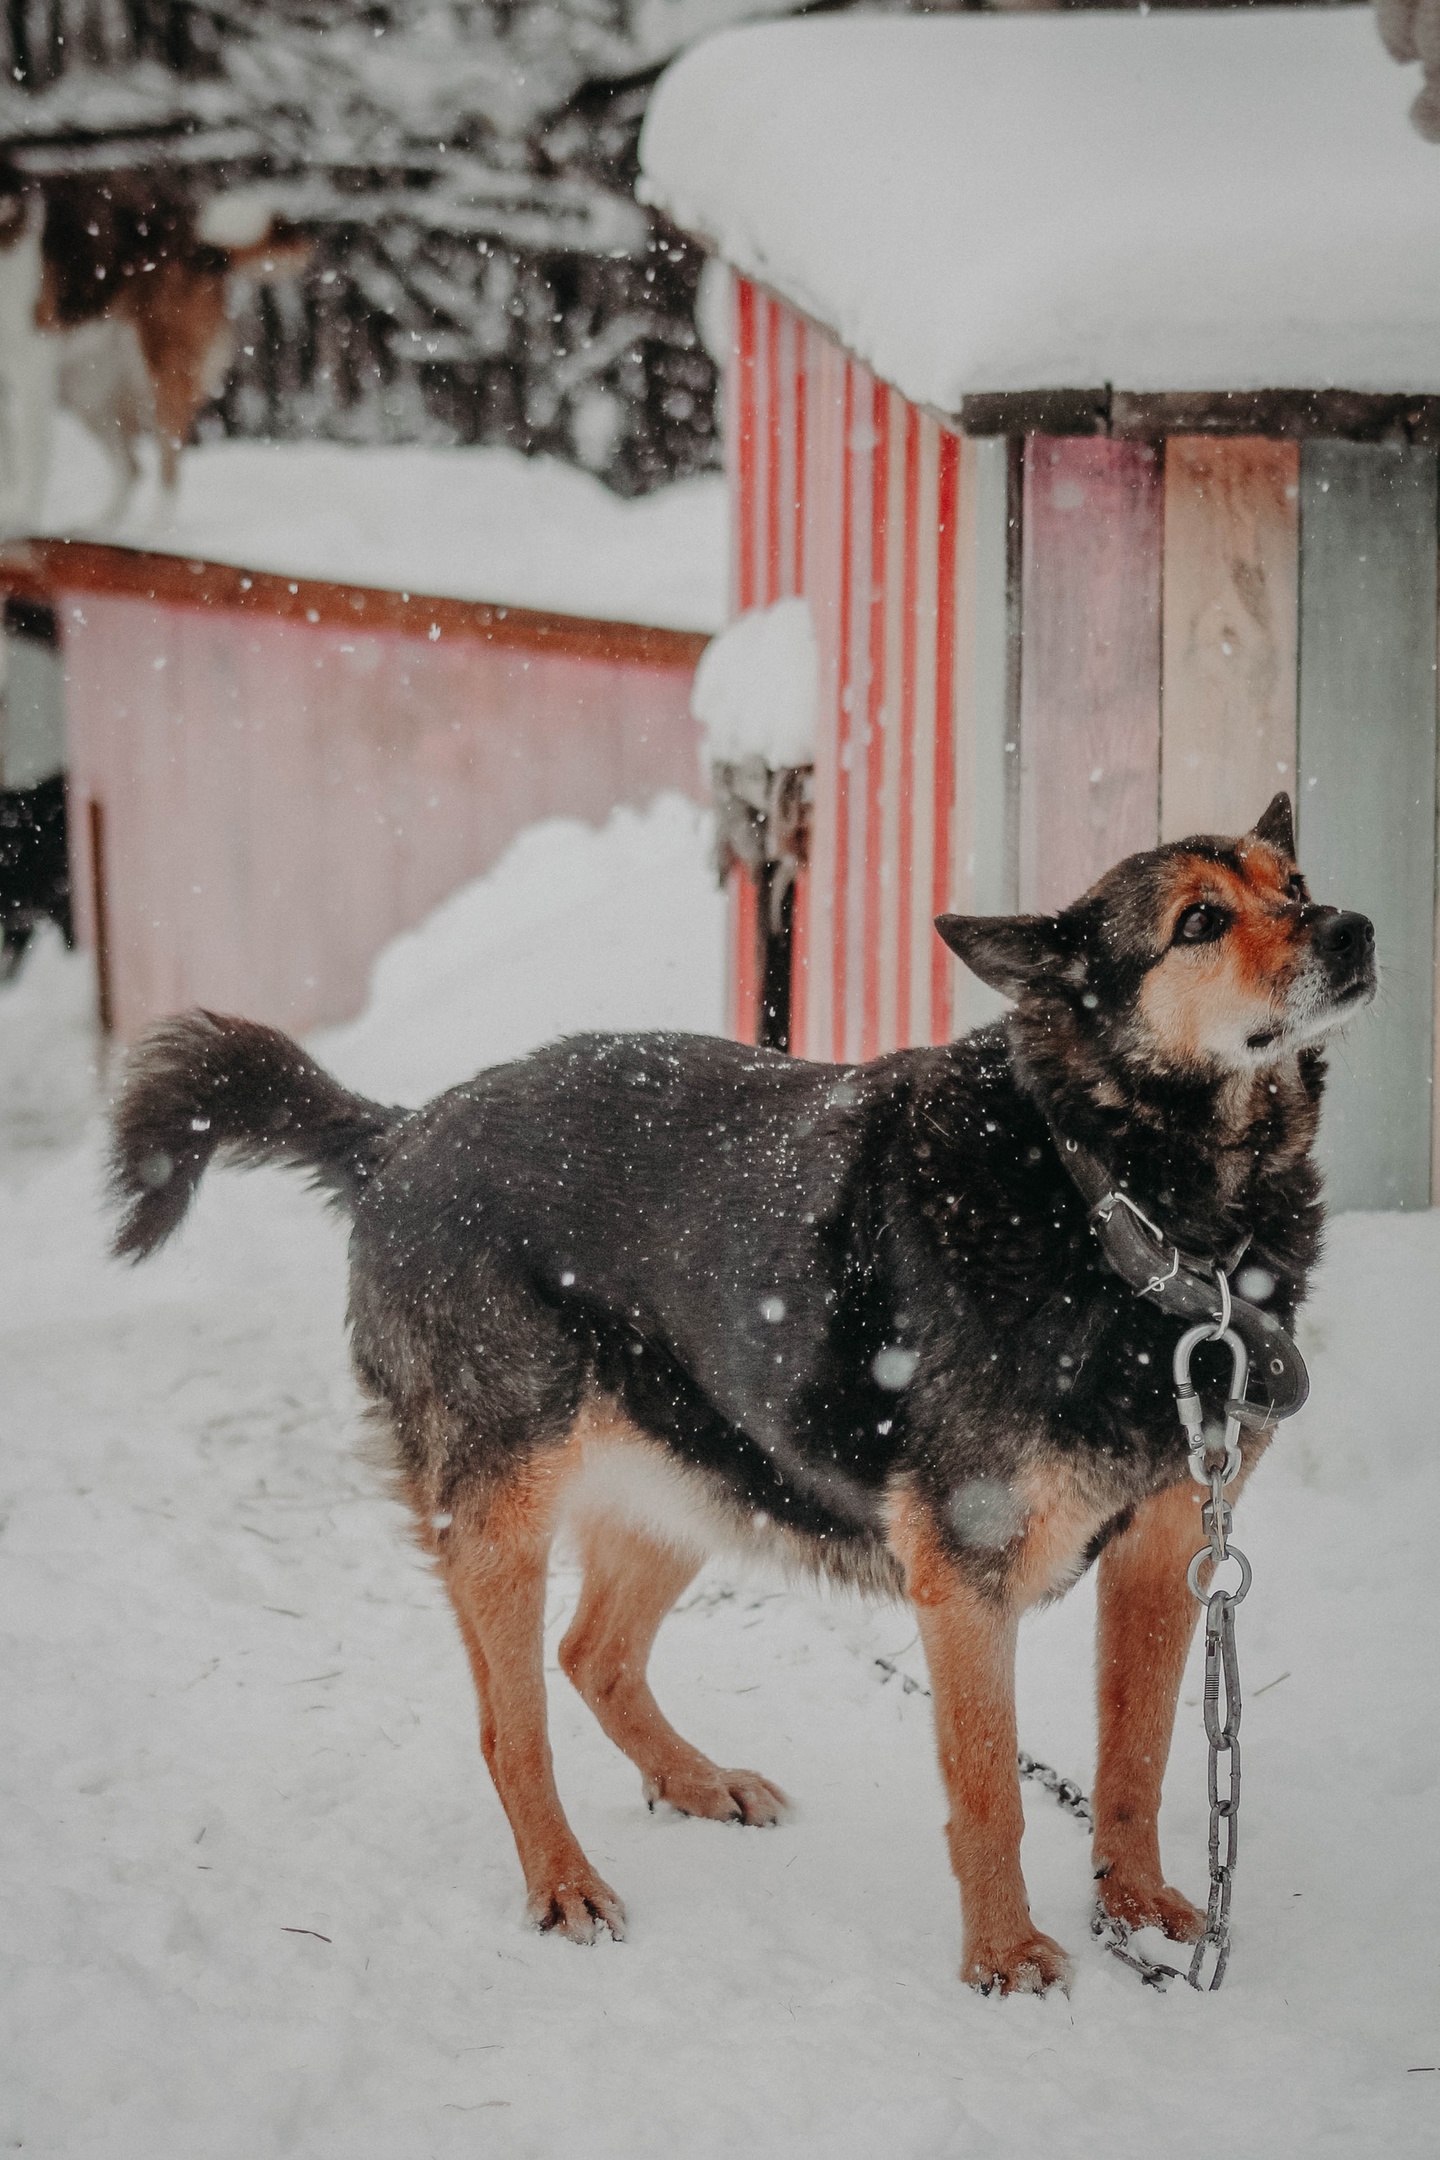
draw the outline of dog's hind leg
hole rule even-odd
[[[1007,1599],[978,1589],[960,1572],[922,1503],[909,1499],[896,1506],[890,1534],[916,1614],[932,1682],[937,1744],[950,1812],[947,1833],[952,1865],[960,1887],[964,1933],[961,1979],[985,1992],[1041,1992],[1067,1981],[1070,1963],[1061,1946],[1035,1928],[1019,1861],[1024,1823],[1018,1771],[1014,1684],[1018,1608]]]
[[[1099,1750],[1094,1796],[1094,1864],[1104,1911],[1131,1926],[1156,1925],[1175,1941],[1197,1941],[1204,1930],[1204,1916],[1191,1901],[1165,1882],[1160,1862],[1158,1812],[1182,1676],[1200,1608],[1185,1582],[1188,1562],[1206,1542],[1201,1523],[1203,1489],[1189,1478],[1140,1504],[1129,1527],[1104,1548],[1098,1570],[1097,1650]],[[1239,1480],[1228,1489],[1233,1500]]]
[[[661,1622],[698,1571],[701,1556],[658,1542],[612,1516],[595,1516],[584,1521],[579,1534],[584,1571],[581,1599],[559,1651],[560,1663],[609,1737],[640,1770],[647,1802],[661,1801],[686,1814],[756,1825],[776,1823],[787,1805],[783,1792],[751,1770],[721,1769],[676,1733],[661,1711],[647,1681],[647,1662]]]
[[[482,1505],[462,1497],[449,1524],[436,1541],[441,1572],[455,1609],[479,1697],[482,1750],[514,1835],[528,1892],[527,1911],[537,1926],[585,1943],[593,1941],[602,1923],[619,1940],[624,1934],[624,1905],[588,1862],[563,1812],[556,1788],[547,1725],[543,1654],[543,1624],[548,1560],[558,1496],[564,1480],[565,1450],[556,1450],[533,1461]]]

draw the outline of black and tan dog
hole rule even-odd
[[[1183,1578],[1202,1535],[1168,1377],[1176,1325],[1108,1272],[1054,1135],[1086,1143],[1187,1251],[1218,1255],[1249,1233],[1247,1289],[1288,1321],[1317,1253],[1322,1215],[1311,1154],[1324,1068],[1317,1040],[1374,990],[1373,933],[1366,919],[1312,904],[1294,862],[1289,801],[1281,796],[1243,839],[1194,839],[1128,859],[1058,917],[941,918],[940,935],[982,978],[1016,1000],[1008,1020],[953,1044],[836,1068],[678,1034],[576,1038],[482,1075],[413,1113],[347,1094],[282,1034],[198,1013],[164,1027],[139,1051],[116,1116],[115,1188],[128,1207],[116,1249],[143,1256],[177,1227],[210,1156],[307,1165],[353,1216],[350,1318],[359,1379],[385,1414],[403,1486],[451,1596],[479,1694],[482,1747],[515,1835],[535,1922],[581,1940],[623,1927],[622,1903],[585,1858],[560,1807],[547,1738],[541,1638],[548,1551],[562,1526],[579,1540],[585,1584],[560,1662],[655,1799],[716,1820],[774,1821],[784,1796],[756,1773],[718,1768],[670,1727],[646,1684],[655,1631],[709,1551],[751,1550],[914,1602],[929,1664],[965,1933],[963,1977],[986,1988],[1043,1989],[1066,1977],[1065,1953],[1033,1924],[1021,1871],[1013,1673],[1018,1616],[1064,1590],[1101,1550],[1095,1866],[1111,1914],[1194,1940],[1202,1917],[1162,1876],[1155,1823],[1177,1692],[1196,1609]]]

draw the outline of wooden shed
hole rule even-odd
[[[1440,169],[1405,121],[1409,86],[1385,56],[1365,11],[806,20],[733,31],[686,56],[662,82],[642,143],[643,189],[734,268],[725,432],[733,512],[731,603],[735,614],[796,593],[809,599],[822,662],[808,866],[794,908],[789,1047],[840,1061],[950,1036],[996,1008],[932,935],[934,913],[1063,906],[1120,856],[1193,831],[1243,831],[1280,786],[1296,796],[1302,857],[1316,894],[1369,912],[1378,926],[1383,998],[1334,1049],[1323,1132],[1339,1206],[1428,1206],[1435,1149],[1437,450],[1440,439]],[[753,1038],[759,977],[752,896],[736,890],[735,1030]]]
[[[704,634],[274,574],[102,545],[48,541],[0,549],[0,590],[53,608],[63,666],[73,893],[78,940],[96,951],[102,1024],[129,1041],[157,1018],[196,1002],[302,1031],[359,1012],[378,951],[469,879],[488,871],[524,826],[553,815],[601,822],[618,803],[643,804],[665,789],[703,792],[688,690]]]

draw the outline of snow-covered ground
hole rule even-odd
[[[755,1764],[796,1796],[794,1818],[766,1833],[646,1813],[634,1773],[552,1672],[558,1777],[582,1841],[630,1906],[631,1939],[586,1950],[526,1932],[512,1843],[480,1763],[467,1669],[441,1594],[357,1448],[357,1398],[345,1364],[343,1226],[281,1172],[214,1175],[177,1246],[138,1273],[108,1263],[97,1196],[101,1140],[86,1099],[87,971],[47,943],[0,1001],[0,1683],[0,1828],[6,1907],[0,2005],[0,2150],[87,2160],[460,2160],[770,2160],[962,2160],[1415,2156],[1436,2151],[1440,2101],[1436,1976],[1435,1315],[1440,1306],[1440,1217],[1343,1219],[1306,1330],[1314,1404],[1277,1445],[1240,1511],[1256,1586],[1241,1615],[1247,1767],[1234,1962],[1220,1996],[1152,1995],[1088,1942],[1085,1836],[1041,1794],[1027,1798],[1026,1864],[1038,1918],[1078,1954],[1071,1998],[981,2000],[957,1984],[959,1937],[925,1697],[876,1661],[921,1676],[907,1615],[708,1570],[660,1637],[656,1686],[686,1732],[725,1761]],[[530,833],[491,878],[382,960],[370,1013],[321,1047],[347,1079],[409,1099],[574,1023],[718,1025],[722,925],[694,812],[673,802],[594,834],[573,826]],[[1092,1770],[1089,1585],[1023,1630],[1020,1721],[1027,1746],[1085,1780]],[[1163,1825],[1172,1874],[1194,1894],[1204,1881],[1204,1760],[1191,1667]],[[553,1586],[551,1654],[576,1586],[563,1566]]]
[[[113,485],[104,452],[78,420],[61,411],[42,530],[285,575],[700,631],[718,630],[725,618],[726,542],[725,482],[718,474],[691,478],[634,501],[622,500],[590,475],[552,458],[528,458],[505,448],[354,447],[334,444],[216,442],[185,451],[174,507],[158,507],[152,469],[119,524],[98,527]]]

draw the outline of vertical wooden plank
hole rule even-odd
[[[866,401],[870,439],[870,497],[863,742],[865,785],[865,844],[860,866],[863,892],[859,1056],[869,1059],[880,1052],[880,975],[890,956],[882,953],[882,881],[884,866],[885,695],[887,666],[887,580],[891,476],[890,393],[884,384],[870,377]]]
[[[833,946],[834,964],[833,1055],[842,1061],[858,1056],[863,975],[866,823],[864,743],[868,665],[871,439],[867,409],[868,372],[846,357],[842,492],[840,648],[841,681],[837,783],[837,894]]]
[[[809,466],[811,343],[809,327],[798,317],[792,317],[790,326],[793,361],[793,445],[791,523],[791,576],[789,590],[797,594],[806,592],[807,473]]]
[[[737,480],[733,509],[731,613],[741,614],[754,604],[756,595],[756,334],[757,292],[748,280],[733,276],[734,336],[732,364],[726,375],[733,383],[732,453]]]
[[[877,935],[878,945],[879,1048],[889,1050],[905,1040],[900,1014],[898,957],[901,941],[901,810],[904,740],[904,681],[907,663],[906,558],[910,546],[907,513],[907,474],[909,423],[913,410],[897,391],[887,389],[887,492],[884,558],[884,668],[879,710],[883,752],[880,833],[880,884]]]
[[[810,925],[812,870],[805,866],[797,873],[794,891],[791,954],[791,1023],[789,1049],[793,1057],[809,1056],[809,981],[812,943]]]
[[[966,438],[962,444],[961,520],[956,572],[955,817],[948,908],[959,912],[1000,913],[1013,911],[1014,872],[1007,817],[1007,766],[1014,754],[1009,688],[1007,597],[1008,442],[1003,438]],[[982,1025],[1004,1008],[1004,1001],[955,962],[951,968],[952,1025],[956,1032]]]
[[[1320,1142],[1333,1207],[1424,1208],[1430,1199],[1435,946],[1437,452],[1404,446],[1306,443],[1301,460],[1299,839],[1302,860],[1316,900],[1363,911],[1375,921],[1382,987],[1380,999],[1332,1047]]]
[[[757,885],[754,879],[737,865],[730,870],[727,921],[727,973],[732,995],[729,1032],[736,1041],[753,1045],[758,1035],[760,987]]]
[[[776,305],[776,353],[774,391],[777,437],[774,461],[776,496],[776,564],[775,597],[789,597],[797,592],[795,553],[795,482],[797,466],[796,430],[801,416],[797,396],[797,349],[804,332],[792,310]]]
[[[1007,438],[976,439],[967,446],[972,459],[973,537],[969,566],[973,630],[968,682],[972,806],[967,825],[967,906],[982,914],[1014,911],[1019,874],[1007,810],[1018,753],[1018,713],[1013,710],[1009,577],[1010,445]]]
[[[93,930],[96,988],[96,1017],[101,1034],[108,1037],[115,1031],[103,806],[99,799],[91,796],[84,803],[90,877],[89,910]]]
[[[1099,439],[1032,437],[1026,444],[1023,512],[1021,716],[1020,899],[1022,908],[1056,909],[1075,899],[1118,858],[1155,845],[1158,829],[1160,698],[1160,498],[1158,454],[1150,444]]]
[[[781,304],[767,299],[764,323],[764,373],[765,449],[763,554],[764,570],[763,597],[766,605],[778,600],[782,591],[782,529],[783,391],[781,371]]]
[[[924,422],[913,404],[905,404],[905,426],[901,427],[898,460],[902,498],[900,505],[900,614],[896,628],[896,649],[900,658],[900,677],[896,690],[896,898],[898,917],[896,944],[896,1042],[911,1043],[911,984],[915,975],[915,672],[918,668],[918,617],[920,613],[920,446]]]
[[[947,907],[951,888],[955,793],[955,723],[957,572],[961,500],[961,446],[958,436],[942,428],[939,445],[936,586],[935,775],[931,814],[934,838],[928,912],[932,928],[930,944],[930,1042],[945,1042],[951,1033],[953,969],[948,951],[933,934],[933,919]]]
[[[841,707],[840,629],[843,535],[842,505],[845,361],[832,342],[813,326],[806,326],[807,408],[803,559],[806,591],[814,622],[820,662],[811,853],[806,1039],[810,1055],[826,1060],[833,1055],[835,973],[833,955],[838,918],[841,803],[840,736]]]
[[[931,1034],[932,948],[935,938],[931,919],[935,853],[936,689],[941,428],[929,415],[921,415],[918,434],[916,595],[912,630],[915,658],[913,745],[913,780],[910,821],[910,1009],[907,1041],[928,1044]]]
[[[1296,771],[1299,481],[1299,445],[1256,438],[1174,437],[1165,445],[1164,506],[1161,837],[1168,840],[1196,833],[1234,834],[1248,830],[1278,788],[1294,792]]]

